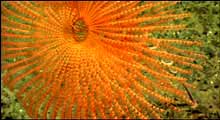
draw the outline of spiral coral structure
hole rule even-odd
[[[173,105],[175,102],[174,97],[190,105],[196,104],[188,97],[187,92],[174,85],[176,83],[189,87],[194,87],[188,83],[186,78],[176,76],[175,73],[185,74],[187,75],[192,73],[192,69],[202,69],[201,66],[193,63],[194,60],[203,56],[192,51],[178,48],[174,44],[185,46],[201,45],[196,41],[173,39],[152,38],[147,35],[155,31],[160,31],[186,29],[184,25],[165,25],[164,23],[191,16],[188,13],[176,14],[166,8],[175,4],[175,2],[148,2],[141,5],[137,1],[127,2],[53,2],[2,2],[2,56],[3,84],[12,90],[16,90],[15,93],[30,117],[35,118],[138,118],[160,118],[165,109],[169,108],[175,111],[179,111],[179,109]],[[154,10],[147,14],[141,15],[140,13],[149,10]],[[140,25],[140,23],[149,22],[148,24]]]

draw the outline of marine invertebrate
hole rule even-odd
[[[175,76],[174,71],[183,74],[191,74],[191,70],[182,68],[184,66],[201,70],[201,66],[193,63],[196,58],[202,58],[203,56],[195,52],[178,48],[172,44],[177,44],[186,46],[201,45],[196,41],[189,41],[173,39],[161,39],[148,37],[148,34],[154,31],[158,31],[183,29],[185,25],[162,25],[173,20],[185,18],[190,14],[174,14],[169,10],[165,10],[165,8],[174,4],[173,2],[150,2],[139,6],[139,2],[132,1],[132,2],[32,2],[5,2],[2,6],[2,38],[3,64],[2,69],[6,71],[2,78],[5,85],[12,89],[18,89],[17,96],[30,116],[34,118],[56,118],[57,116],[63,118],[120,118],[124,116],[130,118],[160,118],[160,114],[168,107],[174,110],[179,110],[172,103],[176,102],[169,96],[164,96],[165,93],[172,95],[191,105],[196,104],[189,99],[186,92],[176,87],[173,83],[176,82],[185,86],[190,87],[185,78]],[[141,12],[154,9],[150,13],[145,15],[140,15]],[[165,106],[157,106],[158,102]],[[164,61],[171,60],[170,64]],[[6,61],[13,59],[13,62]],[[144,71],[148,75],[143,75]],[[152,23],[144,23],[147,21]]]

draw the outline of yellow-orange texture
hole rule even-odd
[[[160,31],[185,29],[185,25],[171,25],[165,24],[171,21],[191,16],[188,13],[174,14],[172,10],[166,8],[175,4],[175,2],[147,2],[141,5],[140,3],[135,1],[129,2],[84,2],[30,2],[26,1],[20,2],[14,2],[1,2],[2,12],[1,18],[2,26],[2,65],[3,75],[2,79],[4,85],[15,91],[18,99],[26,110],[30,117],[35,118],[141,118],[160,118],[165,109],[170,108],[178,112],[179,109],[174,106],[175,101],[174,98],[191,105],[197,104],[190,100],[186,91],[177,87],[175,83],[188,87],[192,87],[185,78],[176,76],[177,73],[184,74],[191,74],[192,68],[201,69],[201,66],[193,63],[194,59],[204,57],[192,51],[178,48],[174,45],[180,45],[188,47],[194,45],[200,45],[199,41],[192,41],[186,40],[153,38],[149,37],[149,33],[156,31]],[[148,11],[148,13],[141,15],[142,11]]]

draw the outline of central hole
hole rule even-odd
[[[80,42],[85,40],[87,36],[88,30],[87,24],[86,26],[84,19],[83,21],[83,19],[79,19],[75,21],[72,25],[72,27],[73,35],[76,41]]]

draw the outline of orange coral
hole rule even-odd
[[[175,76],[174,71],[183,74],[191,74],[191,70],[182,68],[182,66],[201,69],[201,66],[193,63],[196,58],[201,58],[204,56],[194,52],[177,48],[173,44],[188,46],[201,44],[196,41],[190,41],[175,39],[167,39],[151,38],[147,35],[155,31],[160,31],[184,29],[185,25],[164,25],[163,23],[191,16],[188,14],[173,14],[171,10],[166,10],[167,7],[175,4],[175,2],[151,2],[141,5],[137,1],[127,2],[97,2],[6,2],[2,3],[2,49],[3,53],[2,62],[2,68],[5,72],[3,79],[4,85],[8,86],[11,90],[18,89],[16,93],[30,117],[35,118],[121,118],[124,116],[128,118],[160,118],[163,111],[168,107],[174,110],[179,110],[173,104],[175,101],[169,96],[165,96],[164,93],[171,94],[191,105],[196,104],[188,98],[187,92],[176,87],[172,82],[177,82],[186,86],[191,87],[186,78],[179,77]],[[141,12],[153,9],[152,14],[140,15]],[[141,26],[140,23],[147,22],[152,22]],[[158,102],[164,104],[164,107],[158,106]],[[143,75],[144,70],[149,75]],[[15,60],[12,62],[6,62],[11,59]],[[165,60],[171,61],[169,64]]]

